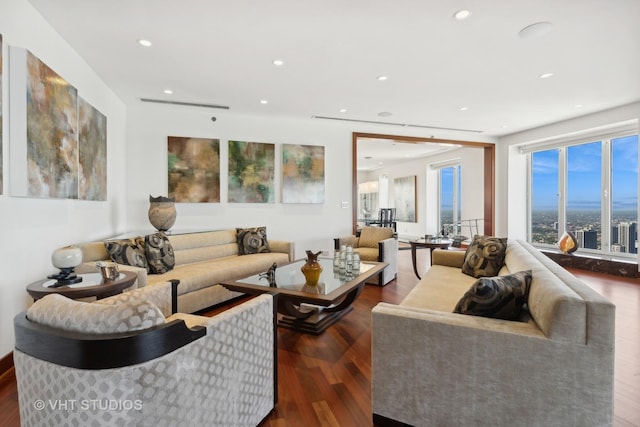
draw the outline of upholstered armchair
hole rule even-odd
[[[334,247],[337,251],[341,245],[349,245],[353,246],[353,250],[358,253],[362,261],[370,261],[385,262],[389,265],[382,272],[369,279],[367,283],[383,286],[397,277],[397,259],[398,243],[393,229],[388,227],[363,227],[359,236],[353,235],[334,238]]]
[[[103,426],[256,426],[271,412],[277,400],[274,295],[263,294],[210,318],[187,314],[171,314],[171,282],[152,285],[93,303],[74,301],[58,295],[49,295],[34,303],[28,310],[17,315],[14,320],[16,340],[14,355],[22,426],[98,425]]]

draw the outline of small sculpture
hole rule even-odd
[[[277,287],[275,277],[277,265],[278,264],[274,262],[271,266],[266,272],[258,274],[260,279],[266,278],[268,282],[270,287]]]

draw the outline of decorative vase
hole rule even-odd
[[[308,250],[306,251],[307,257],[306,263],[301,267],[301,270],[304,275],[306,280],[305,285],[308,286],[317,286],[322,270],[322,266],[318,263],[317,258],[321,251],[314,253]]]
[[[176,219],[175,198],[171,198],[160,196],[154,198],[150,194],[149,198],[150,204],[148,214],[149,219],[152,225],[159,231],[168,231],[174,224]]]

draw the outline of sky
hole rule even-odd
[[[567,207],[571,210],[601,210],[601,183],[602,155],[600,142],[567,147],[568,176],[567,181]],[[633,136],[614,139],[612,143],[612,198],[614,210],[637,209],[638,187],[638,136]],[[533,153],[533,209],[557,209],[558,179],[558,149]]]

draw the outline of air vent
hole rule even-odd
[[[391,126],[406,127],[420,128],[436,130],[458,131],[462,132],[483,133],[481,130],[463,129],[441,127],[424,125],[409,124],[388,122],[367,120],[351,119],[334,117],[320,116],[312,116],[312,118],[317,119],[330,120],[359,123],[375,124]]]
[[[175,105],[196,107],[203,108],[207,108],[222,109],[229,110],[229,107],[227,106],[212,104],[197,103],[176,101],[164,100],[144,98],[140,98],[140,101],[145,102],[151,103],[168,104]]]

